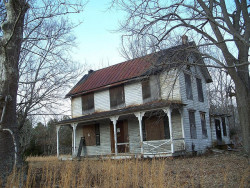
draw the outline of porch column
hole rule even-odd
[[[143,139],[142,124],[142,119],[145,113],[146,112],[137,112],[133,114],[138,118],[139,124],[140,138],[140,144],[141,150],[141,154],[143,154]]]
[[[73,144],[73,151],[72,155],[75,156],[76,156],[76,131],[77,123],[75,123],[71,124],[71,125],[73,129],[73,136],[72,140]]]
[[[172,124],[171,115],[172,109],[171,108],[168,108],[163,110],[167,115],[168,117],[169,127],[170,133],[171,147],[171,152],[174,153],[174,148],[173,137]]]
[[[116,156],[118,152],[117,147],[117,135],[116,124],[119,117],[120,116],[114,116],[110,118],[113,123],[114,134],[115,148],[115,154]]]
[[[60,126],[58,126],[56,127],[57,137],[57,159],[59,156],[59,134]]]

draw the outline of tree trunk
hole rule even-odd
[[[27,4],[25,0],[15,1],[16,0],[11,0],[5,3],[5,7],[7,12],[7,17],[6,21],[2,24],[3,36],[0,42],[0,107],[1,111],[0,138],[0,154],[1,158],[0,169],[1,178],[5,179],[8,174],[12,172],[14,166],[18,169],[22,166],[22,159],[20,151],[19,134],[19,130],[17,122],[16,108],[17,94],[19,76],[18,65],[23,36],[23,32],[24,16],[28,8]]]
[[[250,149],[250,96],[249,92],[244,86],[242,83],[239,83],[235,82],[236,91],[236,96],[237,106],[239,117],[241,127],[243,142],[243,146],[245,151],[248,155],[249,157]]]

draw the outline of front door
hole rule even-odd
[[[215,124],[216,134],[218,142],[218,144],[220,144],[222,140],[221,129],[220,124],[220,120],[216,119],[215,120]]]
[[[116,127],[117,137],[117,149],[118,153],[125,153],[129,151],[129,148],[127,142],[128,144],[128,125],[126,120],[119,120],[121,121],[117,121]],[[111,152],[114,153],[115,153],[115,148],[114,133],[113,124],[112,121],[110,125],[111,147]]]

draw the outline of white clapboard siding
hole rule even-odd
[[[191,72],[189,71],[183,70],[185,71],[180,73],[179,78],[180,88],[181,98],[183,103],[186,104],[183,108],[183,121],[185,140],[185,146],[187,151],[192,151],[193,148],[196,151],[203,151],[208,147],[210,147],[212,143],[211,138],[211,132],[209,118],[209,111],[208,98],[206,84],[205,80],[201,72],[199,67],[191,67]],[[197,139],[191,139],[190,133],[189,114],[189,110],[195,110],[195,119],[196,125]],[[193,96],[193,100],[188,100],[186,96],[185,80],[184,76],[184,72],[188,73],[191,75],[192,88]],[[203,138],[202,133],[201,121],[200,116],[200,112],[205,112],[207,130],[208,138]],[[198,93],[196,81],[196,78],[200,78],[202,81],[202,85],[204,98],[204,102],[199,102],[198,99]]]
[[[141,104],[143,103],[142,98],[142,87],[140,82],[135,82],[137,83],[128,84],[124,86],[125,98],[125,102],[126,106],[136,105]]]
[[[75,117],[81,116],[82,114],[82,104],[81,97],[75,97],[77,98],[72,98],[71,103],[71,111],[73,119]]]
[[[178,139],[183,138],[182,127],[181,120],[181,116],[180,114],[176,112],[172,112],[171,117],[172,123],[173,137],[174,139]]]
[[[110,125],[108,121],[104,121],[100,123],[100,146],[89,146],[83,147],[82,153],[81,154],[82,156],[93,155],[106,155],[111,154],[111,150],[110,133]],[[77,126],[76,133],[76,151],[78,151],[79,143],[80,145],[80,140],[83,135],[83,127],[81,126]]]
[[[139,153],[141,152],[140,147],[140,139],[139,124],[139,120],[138,122],[137,118],[132,118],[128,120],[128,127],[129,143],[130,153]]]
[[[103,91],[97,92],[96,93],[95,91],[94,96],[95,112],[107,111],[110,110],[110,100],[109,91],[108,89]]]
[[[169,71],[165,71],[160,74],[160,81],[161,93],[161,97],[162,99],[171,100],[180,100],[181,98],[180,91],[179,80],[177,76],[177,71],[173,69]]]

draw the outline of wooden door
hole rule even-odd
[[[119,145],[121,143],[128,143],[128,124],[126,120],[122,121],[117,121],[116,127],[117,139],[117,147],[118,153],[125,153],[129,151],[129,146],[125,144]],[[114,153],[115,153],[115,148],[114,133],[113,124],[111,121],[110,128],[111,146],[111,152]]]

